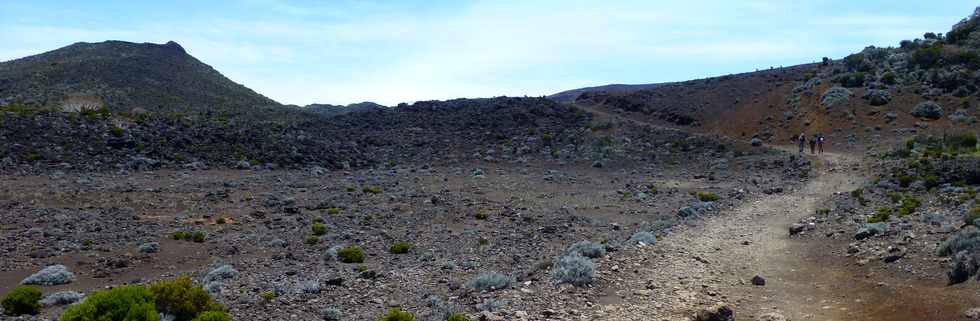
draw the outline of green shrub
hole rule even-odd
[[[825,216],[829,214],[830,210],[827,208],[821,208],[817,210],[818,214],[823,215]]]
[[[901,201],[904,197],[901,193],[895,192],[888,192],[886,195],[890,198],[893,203],[897,203]]]
[[[971,210],[967,212],[964,218],[964,222],[969,225],[973,225],[975,226],[980,225],[980,211],[980,205],[976,205],[978,206],[974,206]]]
[[[124,134],[124,129],[119,127],[114,127],[110,129],[110,131],[111,135],[115,137],[122,137]]]
[[[941,47],[937,46],[933,46],[931,47],[924,47],[920,48],[913,53],[911,58],[912,64],[917,66],[923,69],[927,69],[936,66],[939,62],[941,57],[942,51]]]
[[[863,192],[864,192],[863,188],[858,188],[856,189],[851,191],[851,196],[855,198],[859,198],[859,199],[863,197]]]
[[[901,200],[901,205],[898,211],[900,216],[905,216],[909,215],[913,213],[921,206],[921,202],[918,198],[912,197],[907,197]]]
[[[469,321],[465,316],[464,314],[456,312],[455,312],[448,315],[446,321]]]
[[[924,181],[925,183],[925,187],[928,189],[932,189],[939,186],[940,182],[939,178],[935,175],[927,175]]]
[[[37,314],[40,308],[40,304],[37,302],[42,298],[42,293],[36,288],[28,286],[18,286],[7,294],[0,303],[2,306],[6,315],[13,316],[25,315],[26,314],[32,315]]]
[[[411,248],[413,247],[413,243],[402,241],[398,241],[400,242],[396,242],[390,246],[389,251],[391,253],[397,254],[401,254],[408,253]]]
[[[340,213],[340,209],[335,207],[333,208],[328,208],[327,210],[327,214],[332,215],[336,215]]]
[[[319,243],[319,237],[315,235],[311,235],[306,239],[305,243],[309,245],[314,245]]]
[[[185,321],[192,320],[202,312],[211,311],[216,311],[223,312],[224,308],[220,305],[214,302],[206,290],[199,286],[195,286],[190,278],[186,277],[182,277],[171,281],[161,281],[151,284],[148,291],[154,296],[157,311],[174,316],[176,321]]]
[[[915,177],[907,175],[902,175],[897,178],[897,179],[899,183],[899,186],[905,188],[909,187],[915,180]]]
[[[888,71],[890,72],[886,72],[880,77],[880,81],[885,84],[889,85],[893,85],[897,83],[896,76],[894,72]]]
[[[205,242],[204,241],[206,236],[204,232],[200,231],[197,231],[192,234],[192,238],[194,242],[199,243]]]
[[[489,215],[489,214],[484,211],[480,211],[475,214],[475,218],[478,220],[484,220],[488,219]]]
[[[393,308],[388,311],[388,313],[379,320],[384,321],[414,321],[416,320],[413,314],[410,312],[398,309],[399,308]]]
[[[373,186],[371,187],[365,187],[361,190],[365,193],[376,194],[382,193],[383,191],[382,187],[378,186]]]
[[[714,202],[720,200],[719,196],[713,193],[707,192],[698,192],[696,195],[699,200],[703,202]]]
[[[887,207],[878,208],[878,213],[868,218],[867,221],[869,223],[880,223],[889,221],[892,213],[892,209]]]
[[[227,313],[223,311],[207,311],[200,314],[195,318],[190,321],[231,321],[231,317]]]
[[[69,307],[61,316],[60,321],[106,321],[113,320],[136,321],[157,321],[159,316],[155,306],[153,294],[146,287],[133,285],[126,285],[106,290],[94,292],[83,302]]]
[[[227,223],[228,219],[224,217],[220,217],[216,220],[216,224],[222,225]]]
[[[363,263],[364,261],[365,255],[364,251],[360,248],[356,246],[349,246],[344,248],[337,251],[337,255],[342,263]]]
[[[846,67],[851,70],[858,70],[862,66],[865,59],[865,55],[860,53],[858,53],[849,55],[844,58],[844,62]]]
[[[356,272],[361,273],[368,271],[370,269],[365,265],[358,265],[355,269]]]
[[[264,302],[269,302],[277,298],[277,294],[275,292],[271,291],[265,291],[260,294],[260,295]]]
[[[327,233],[327,229],[325,225],[324,224],[316,223],[317,224],[313,224],[311,228],[314,235],[319,236],[325,235]]]

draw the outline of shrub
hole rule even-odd
[[[868,218],[867,221],[869,223],[877,223],[886,222],[890,219],[892,212],[891,208],[885,207],[881,207],[883,208],[879,208],[877,214],[874,215]]]
[[[899,216],[905,216],[909,215],[913,213],[921,206],[921,202],[918,198],[912,197],[907,197],[901,200],[901,205],[899,209]]]
[[[475,214],[475,218],[478,220],[484,220],[488,219],[489,216],[488,213],[487,213],[483,211],[480,211]]]
[[[976,250],[980,250],[980,229],[974,226],[969,226],[964,228],[951,238],[940,244],[937,250],[939,256],[947,256],[955,254],[961,251]]]
[[[315,244],[319,243],[319,237],[318,237],[315,235],[311,235],[306,239],[305,243],[309,245],[315,245]]]
[[[656,236],[654,233],[643,231],[637,232],[633,234],[629,240],[630,243],[648,245],[655,245],[657,240]]]
[[[817,210],[818,214],[822,215],[824,216],[829,215],[830,211],[828,208],[821,208]]]
[[[372,186],[370,187],[365,187],[361,190],[365,193],[376,194],[382,193],[383,191],[382,187],[378,186]]]
[[[20,284],[27,285],[56,285],[67,284],[75,281],[76,278],[74,274],[67,269],[64,265],[52,265],[54,266],[49,266],[31,275],[23,280]]]
[[[703,202],[714,202],[720,200],[719,196],[713,193],[707,192],[698,192],[696,195],[699,200]]]
[[[111,135],[115,137],[122,137],[124,134],[124,129],[119,127],[114,127],[110,129],[110,131]]]
[[[980,211],[980,205],[975,205],[972,209],[968,211],[964,217],[965,224],[969,225],[973,225],[975,226],[980,225]]]
[[[156,310],[153,295],[148,289],[142,286],[127,285],[93,293],[83,302],[68,308],[61,317],[61,321],[123,320],[128,321],[157,321],[159,316]]]
[[[447,316],[446,321],[469,321],[462,313],[454,312],[455,313],[451,313]]]
[[[340,209],[335,207],[333,208],[328,208],[327,210],[327,214],[332,215],[336,215],[340,213]]]
[[[194,242],[199,243],[203,243],[205,239],[206,235],[204,232],[200,231],[197,231],[193,233],[192,238]]]
[[[389,251],[391,253],[397,254],[401,254],[408,253],[411,248],[413,247],[413,243],[402,241],[398,241],[400,242],[396,242],[390,246]]]
[[[578,286],[584,286],[593,282],[594,276],[594,263],[588,259],[579,255],[573,253],[560,258],[553,267],[552,276],[555,281],[559,283],[566,283]]]
[[[364,261],[365,255],[364,251],[360,248],[356,246],[349,246],[344,248],[337,251],[337,255],[343,263],[363,263]]]
[[[905,188],[909,187],[915,180],[915,177],[906,175],[902,175],[897,178],[898,180],[899,186]]]
[[[72,291],[63,291],[59,292],[53,293],[45,297],[38,302],[43,306],[49,306],[68,305],[73,304],[80,301],[84,297],[83,293]]]
[[[223,217],[220,217],[216,220],[216,224],[222,225],[227,223],[227,218]]]
[[[931,47],[922,47],[912,53],[911,60],[912,64],[924,69],[927,69],[936,66],[939,62],[941,57],[942,51],[941,47],[937,46],[933,46]]]
[[[205,311],[200,314],[191,321],[231,321],[231,317],[226,312],[222,311]]]
[[[28,286],[18,286],[7,294],[0,303],[2,306],[6,315],[12,316],[16,316],[28,314],[33,315],[38,313],[41,305],[38,303],[41,298],[42,294],[38,289]]]
[[[195,286],[190,278],[186,277],[182,277],[171,281],[160,281],[150,285],[149,290],[154,296],[157,311],[174,316],[176,321],[187,321],[193,319],[199,314],[206,311],[222,311],[225,309],[213,301],[209,294],[201,286]]]
[[[510,277],[500,273],[494,272],[486,272],[479,275],[468,283],[468,286],[473,289],[479,291],[493,291],[503,289],[509,287],[514,280]]]
[[[924,181],[926,188],[931,189],[932,189],[939,186],[940,184],[939,178],[935,175],[927,175]]]
[[[327,233],[327,229],[325,225],[320,223],[315,223],[317,224],[313,224],[311,228],[314,235],[319,236],[325,235]]]
[[[398,309],[399,308],[393,308],[388,311],[388,313],[379,320],[384,321],[414,321],[416,320],[413,314],[410,312]]]
[[[265,291],[260,294],[260,295],[262,299],[266,302],[269,302],[277,298],[277,294],[275,292],[271,291]]]
[[[606,253],[605,246],[601,244],[587,240],[578,242],[569,247],[566,253],[569,254],[577,254],[589,258],[598,258],[604,256]]]
[[[327,308],[323,310],[322,309],[321,314],[322,318],[327,321],[337,321],[341,320],[342,316],[342,312],[338,309],[334,308]]]
[[[356,272],[361,273],[365,272],[369,270],[367,266],[365,265],[358,265],[355,269]]]
[[[904,197],[901,193],[895,192],[889,192],[885,194],[893,203],[897,203],[901,201]]]

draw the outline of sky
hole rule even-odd
[[[868,46],[896,46],[900,40],[921,37],[925,31],[946,32],[956,22],[973,12],[976,2],[955,0],[938,1],[866,0],[830,1],[718,0],[696,1],[588,1],[566,0],[544,1],[424,1],[320,0],[98,1],[0,0],[0,62],[53,50],[77,42],[113,40],[160,43],[176,41],[191,54],[236,81],[282,103],[304,105],[314,103],[345,104],[369,100],[388,105],[423,100],[502,96],[541,96],[575,88],[613,83],[653,83],[687,80],[818,61],[823,57],[840,58]]]

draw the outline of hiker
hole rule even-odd
[[[822,134],[818,134],[817,145],[819,154],[823,154],[824,151],[823,148],[825,138],[823,134],[821,133]]]
[[[819,136],[815,135],[810,139],[810,148],[811,154],[815,154],[816,152],[816,148],[818,137]]]
[[[806,137],[804,133],[801,133],[798,138],[799,144],[799,152],[800,154],[804,153],[804,149],[806,141]]]

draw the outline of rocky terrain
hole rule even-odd
[[[980,317],[980,200],[980,150],[976,134],[980,17],[975,14],[943,34],[928,34],[894,48],[869,48],[842,59],[708,79],[635,87],[598,87],[545,98],[495,98],[424,101],[387,108],[376,104],[283,106],[226,79],[172,43],[162,45],[122,43],[78,44],[43,54],[0,64],[0,255],[0,293],[4,297],[0,320],[66,320],[112,293],[149,288],[156,305],[146,320],[200,320],[205,311],[226,313],[236,320],[374,320],[411,313],[418,320],[699,320],[840,320],[954,320]],[[165,301],[181,283],[199,290],[194,313],[175,308]],[[828,136],[826,153],[798,153],[793,140],[801,132]]]

